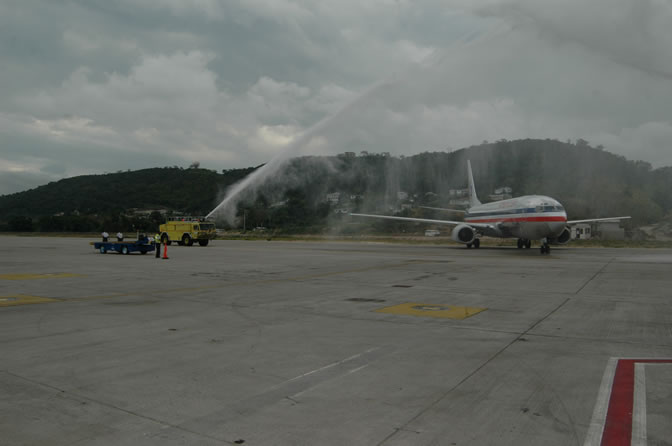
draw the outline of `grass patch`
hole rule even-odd
[[[569,242],[571,246],[580,247],[593,247],[616,248],[672,248],[672,241],[666,241],[644,240],[639,241],[635,240],[600,240],[593,239],[589,240],[577,240]]]
[[[426,237],[422,235],[393,235],[389,234],[381,235],[370,234],[366,235],[326,235],[304,234],[251,234],[232,233],[217,236],[217,240],[281,241],[313,241],[317,242],[324,241],[350,242],[385,243],[432,245],[441,245],[464,246],[455,242],[449,237]],[[672,241],[645,241],[623,240],[593,240],[574,240],[563,246],[593,248],[672,248]],[[481,246],[516,246],[516,239],[504,239],[484,237],[481,240]],[[532,247],[538,247],[539,243],[535,241]]]
[[[442,245],[463,246],[448,237],[443,236],[435,237],[426,237],[421,234],[373,234],[351,235],[305,234],[286,234],[260,233],[244,233],[231,232],[218,235],[216,240],[280,241],[322,242],[326,241],[337,242],[393,243],[398,244]],[[630,240],[592,240],[573,240],[564,246],[583,248],[672,248],[672,241],[666,241],[644,240],[640,241]],[[44,232],[0,232],[0,236],[27,237],[80,238],[100,239],[100,233]],[[484,237],[481,240],[481,246],[516,246],[516,239],[503,239]],[[128,240],[135,239],[135,234],[125,234]],[[532,246],[538,246],[538,242],[534,241]]]

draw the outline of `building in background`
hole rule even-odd
[[[469,192],[469,189],[450,189],[448,192],[449,200],[449,204],[456,206],[469,206],[469,200],[468,196]]]
[[[580,223],[571,226],[571,239],[590,239],[592,236],[591,225],[586,223]]]
[[[499,201],[509,199],[513,198],[512,197],[512,188],[507,186],[502,186],[504,187],[495,188],[494,193],[489,195],[489,199],[492,201]]]
[[[593,229],[593,236],[602,240],[625,240],[625,229],[621,227],[620,222],[618,221],[606,221],[604,222],[595,222]]]
[[[338,204],[340,200],[340,197],[341,193],[339,192],[333,192],[335,193],[330,193],[326,195],[326,201],[327,201],[332,204]]]

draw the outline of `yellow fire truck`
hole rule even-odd
[[[160,225],[159,232],[161,236],[161,242],[169,245],[174,241],[181,245],[192,246],[195,241],[202,246],[207,246],[210,240],[214,239],[216,235],[216,231],[214,223],[210,222],[206,222],[198,219],[174,219],[168,221],[164,224]]]

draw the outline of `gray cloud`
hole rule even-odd
[[[336,153],[348,150],[407,154],[476,144],[485,139],[536,137],[566,139],[584,138],[630,158],[647,160],[657,166],[672,165],[672,90],[667,87],[672,73],[672,5],[658,0],[597,0],[593,1],[483,0],[421,1],[395,0],[320,2],[301,0],[179,0],[67,1],[37,1],[0,3],[0,194],[9,193],[66,176],[175,164],[187,165],[198,159],[204,167],[216,169],[256,165],[270,160],[323,118],[336,114],[298,153]]]

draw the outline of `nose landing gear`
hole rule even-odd
[[[543,255],[544,254],[550,254],[551,250],[551,248],[546,238],[541,241],[540,253]]]
[[[531,246],[531,242],[530,240],[522,239],[518,239],[517,242],[517,248],[520,249],[524,248],[529,249]]]

